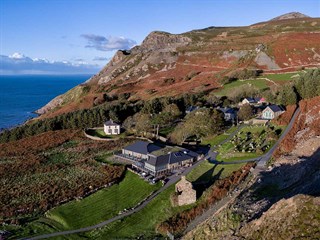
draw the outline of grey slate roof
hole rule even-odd
[[[109,126],[118,126],[119,124],[114,122],[114,121],[110,119],[110,120],[105,122],[104,125]]]
[[[198,154],[192,151],[186,150],[187,149],[183,149],[180,151],[174,152],[164,155],[159,156],[157,157],[153,155],[149,155],[149,158],[147,162],[148,163],[151,165],[156,166],[162,166],[168,164],[173,164],[179,162],[186,161],[184,160],[192,159],[198,156]]]
[[[130,151],[136,152],[137,153],[144,154],[153,153],[151,152],[159,150],[162,148],[158,146],[149,142],[139,140],[134,143],[123,148],[124,149]]]
[[[273,112],[277,112],[282,111],[284,110],[279,106],[274,104],[273,105],[269,105],[267,108],[269,107]]]
[[[262,98],[258,97],[253,98],[251,97],[246,97],[245,99],[249,100],[247,101],[251,103],[256,103],[260,101]]]
[[[229,113],[234,114],[235,112],[236,111],[232,108],[225,107],[223,108],[216,108],[219,110],[223,112],[224,113]]]

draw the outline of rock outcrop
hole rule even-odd
[[[284,14],[270,20],[271,21],[276,21],[280,20],[293,19],[306,18],[310,18],[310,17],[304,14],[297,12],[289,12],[291,13]]]

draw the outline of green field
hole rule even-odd
[[[284,81],[290,81],[295,79],[297,77],[292,77],[294,76],[300,73],[301,72],[295,72],[291,73],[287,73],[271,74],[267,74],[262,76],[265,77],[271,80],[276,82],[279,81],[279,82]]]
[[[237,170],[246,164],[244,163],[238,164],[218,165],[211,163],[207,160],[204,160],[198,167],[194,169],[186,176],[188,180],[194,183],[206,182],[210,182],[211,179],[218,174],[220,179],[229,176],[232,172]]]
[[[118,212],[126,208],[130,208],[135,206],[154,191],[160,188],[161,184],[160,182],[155,185],[151,185],[139,178],[140,177],[128,171],[127,171],[124,179],[120,183],[99,191],[81,200],[75,200],[55,208],[47,212],[44,217],[28,224],[23,229],[16,229],[14,238],[36,234],[40,234],[64,230],[75,229],[88,226],[93,225],[118,215]]]
[[[247,85],[248,87],[252,87],[252,86],[262,90],[268,88],[267,81],[263,79],[251,79],[247,80],[238,80],[224,85],[223,88],[220,89],[216,92],[214,93],[218,96],[227,96],[230,90],[234,89],[241,86]]]
[[[193,205],[184,206],[180,207],[172,207],[170,197],[174,191],[174,184],[160,194],[154,199],[144,208],[140,211],[121,220],[112,223],[100,229],[97,229],[86,234],[87,237],[91,239],[137,239],[137,237],[144,237],[141,239],[154,239],[157,235],[155,229],[158,224],[172,216],[176,213],[185,209],[191,208]]]

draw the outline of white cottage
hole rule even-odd
[[[120,134],[120,128],[121,128],[120,124],[118,124],[114,122],[110,119],[110,120],[104,123],[104,130],[105,134],[110,135],[116,135]]]

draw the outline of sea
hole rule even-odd
[[[55,97],[67,91],[75,86],[88,80],[92,75],[26,75],[8,76],[0,75],[0,130],[7,129],[22,124],[29,119],[38,116],[33,112],[35,111],[43,106]]]

